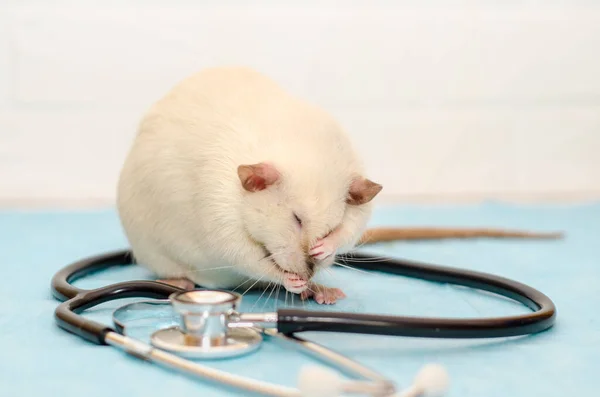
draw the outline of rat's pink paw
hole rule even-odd
[[[293,293],[300,293],[306,290],[308,286],[308,281],[300,276],[296,274],[292,273],[287,273],[283,281],[283,284],[286,290]]]
[[[191,281],[185,278],[182,278],[178,279],[160,279],[156,281],[160,282],[174,286],[185,290],[192,290],[195,288],[195,284]]]
[[[311,297],[319,304],[332,304],[336,303],[338,299],[342,299],[346,297],[346,296],[342,290],[338,288],[331,288],[313,284],[310,289],[308,289],[301,293],[301,299],[305,300]]]
[[[329,238],[323,238],[325,239],[318,240],[316,244],[309,250],[309,255],[314,258],[318,260],[324,260],[331,256],[335,254],[336,248],[333,239]]]

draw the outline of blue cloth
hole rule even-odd
[[[424,242],[399,242],[364,248],[369,252],[491,272],[529,284],[549,295],[556,303],[558,310],[557,324],[552,330],[535,336],[497,340],[435,340],[340,334],[304,334],[306,338],[319,342],[382,372],[405,387],[422,364],[437,361],[448,368],[452,382],[448,397],[595,396],[600,388],[598,365],[600,353],[600,239],[600,203],[574,206],[516,206],[488,203],[475,206],[445,207],[423,207],[411,206],[378,208],[371,225],[404,225],[486,226],[567,231],[564,241],[476,240]],[[57,328],[52,317],[58,302],[50,295],[51,276],[64,265],[85,256],[127,246],[114,210],[95,212],[0,212],[0,262],[2,267],[0,297],[0,396],[66,396],[210,396],[245,395],[237,391],[194,379],[130,357],[112,348],[90,344]],[[522,307],[508,300],[451,286],[439,285],[411,279],[364,273],[347,269],[336,269],[322,277],[326,283],[343,287],[348,297],[336,306],[320,306],[309,302],[309,308],[410,315],[467,317],[500,315],[525,312]],[[294,386],[298,370],[313,361],[299,352],[266,342],[258,353],[251,355],[207,364],[238,374]],[[78,285],[92,287],[132,278],[152,278],[138,266],[98,274]],[[269,310],[286,305],[285,294],[266,300],[266,294],[256,303],[261,293],[247,293],[243,309]],[[109,323],[112,310],[123,303],[100,305],[86,315]],[[292,305],[305,306],[296,299]]]

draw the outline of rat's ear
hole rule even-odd
[[[363,177],[358,177],[352,180],[349,190],[348,195],[346,202],[351,205],[359,205],[367,203],[371,201],[382,189],[382,185],[381,185]]]
[[[238,175],[244,189],[250,192],[260,191],[266,189],[268,186],[273,184],[279,179],[280,175],[276,168],[272,165],[267,163],[262,162],[257,164],[245,165],[240,165],[237,170]]]

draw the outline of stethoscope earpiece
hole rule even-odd
[[[412,385],[406,390],[396,395],[399,397],[439,397],[445,394],[449,387],[449,375],[444,367],[438,364],[427,364],[419,371],[414,380]]]
[[[300,372],[297,385],[302,397],[334,397],[355,394],[377,396],[400,397],[440,397],[447,392],[449,385],[449,376],[444,367],[438,364],[427,364],[418,372],[411,386],[400,392],[394,393],[392,385],[386,381],[349,381],[342,378],[333,370],[319,366],[306,366]]]

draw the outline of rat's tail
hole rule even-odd
[[[381,227],[367,229],[358,244],[369,244],[383,242],[405,240],[426,240],[480,238],[484,237],[491,238],[509,238],[532,239],[558,239],[563,237],[563,233],[559,232],[533,232],[513,230],[494,229],[484,228],[424,228],[388,228]]]

